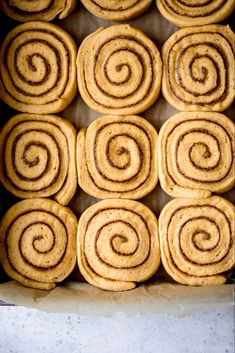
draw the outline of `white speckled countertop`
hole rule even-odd
[[[21,307],[12,307],[2,306],[0,310],[0,353],[70,353],[74,352],[79,353],[193,353],[234,353],[234,312],[231,306],[219,310],[194,314],[194,315],[178,319],[163,315],[148,315],[136,317],[128,317],[121,313],[115,315],[109,318],[99,317],[81,317],[77,315],[55,314],[49,314],[35,310]]]

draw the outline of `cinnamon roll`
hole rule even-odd
[[[234,267],[235,263],[234,230],[235,230],[234,207],[229,201],[217,196],[212,196],[211,198],[195,200],[189,199],[175,199],[171,201],[165,206],[160,215],[159,222],[159,229],[161,252],[161,257],[163,265],[170,276],[180,283],[190,285],[205,285],[222,284],[226,282],[226,276],[224,272]]]
[[[193,27],[182,29],[172,35],[165,43],[162,51],[164,63],[164,67],[162,87],[163,94],[168,102],[178,110],[189,111],[223,111],[233,102],[235,95],[235,67],[234,62],[235,36],[231,29],[227,26],[217,25],[207,25],[209,26]]]
[[[158,160],[159,162],[159,177],[162,188],[170,195],[174,197],[199,198],[209,197],[212,192],[219,193],[224,193],[233,187],[235,183],[234,163],[235,149],[235,127],[233,122],[225,116],[219,113],[211,112],[183,112],[175,115],[165,122],[160,131],[159,138]]]
[[[79,221],[77,242],[78,252],[78,264],[81,272],[88,282],[97,287],[108,290],[117,291],[122,291],[132,289],[136,286],[136,282],[141,282],[153,275],[158,268],[160,263],[160,256],[158,234],[157,221],[153,213],[144,205],[136,201],[112,199],[113,200],[104,200],[88,208],[82,215]]]
[[[108,20],[119,21],[136,18],[144,12],[151,4],[152,0],[118,0],[120,1],[112,0],[80,0],[87,9],[89,11],[96,16]]]
[[[54,288],[56,283],[65,279],[72,271],[76,263],[76,242],[77,220],[73,213],[69,209],[62,206],[51,200],[41,198],[32,200],[24,200],[16,204],[9,209],[3,218],[0,227],[0,261],[6,273],[12,278],[16,280],[25,286],[35,288],[47,290]]]
[[[55,113],[61,111],[71,102],[75,95],[77,90],[76,77],[76,46],[72,38],[64,31],[60,28],[54,25],[44,22],[35,21],[25,23],[16,27],[7,35],[1,49],[0,58],[0,98],[13,108],[22,112],[41,114],[46,114]]]
[[[77,145],[77,156],[78,178],[80,187],[92,196],[103,199],[106,198],[120,198],[137,199],[144,196],[154,189],[158,181],[157,158],[157,133],[153,126],[146,120],[138,116],[105,116],[94,121],[87,129],[83,128],[78,134]]]
[[[158,97],[160,89],[162,70],[162,65],[160,55],[154,43],[140,31],[126,24],[124,25],[118,25],[100,29],[90,35],[84,40],[79,49],[77,60],[78,74],[78,84],[81,95],[85,102],[92,108],[102,113],[125,115],[138,113],[144,111],[154,103]]]
[[[61,19],[67,17],[69,13],[73,10],[76,4],[76,0],[35,0],[31,1],[25,0],[1,0],[0,5],[0,9],[5,12],[5,14],[14,19],[20,22],[24,22],[36,20],[49,21],[53,20],[57,16]]]
[[[55,200],[64,205],[68,203],[76,191],[77,180],[75,151],[76,145],[76,131],[72,124],[66,120],[55,116],[47,115],[45,116],[41,115],[19,114],[10,119],[3,128],[0,134],[0,179],[3,185],[11,192],[15,195],[21,198],[29,198],[53,196]]]
[[[162,15],[168,20],[177,26],[182,27],[187,27],[190,23],[190,26],[197,26],[210,24],[215,23],[222,21],[228,17],[233,11],[235,7],[235,0],[200,0],[196,1],[186,0],[156,0],[157,7]]]

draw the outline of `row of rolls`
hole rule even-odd
[[[86,209],[78,221],[76,217],[69,208],[65,207],[54,201],[44,198],[28,199],[21,201],[10,208],[2,219],[0,227],[0,262],[5,271],[9,276],[25,286],[38,289],[49,290],[55,287],[56,283],[63,281],[73,270],[77,263],[81,273],[90,284],[104,290],[119,291],[129,290],[135,288],[137,284],[145,281],[155,274],[161,262],[168,273],[174,280],[182,284],[191,285],[212,285],[225,283],[227,279],[226,272],[235,266],[234,229],[234,206],[224,198],[217,196],[213,196],[205,199],[189,199],[177,198],[169,202],[162,210],[158,221],[153,212],[145,205],[137,201],[120,199],[108,199],[98,202]]]
[[[20,198],[52,197],[60,204],[67,205],[76,192],[77,184],[88,194],[99,199],[121,198],[126,199],[140,199],[150,193],[156,186],[159,178],[162,189],[172,197],[194,198],[198,199],[210,197],[212,193],[222,194],[230,190],[235,184],[234,162],[235,156],[235,127],[233,121],[221,113],[209,112],[181,112],[168,119],[160,129],[159,135],[153,125],[145,119],[135,115],[129,116],[104,116],[95,120],[86,128],[81,128],[78,132],[68,120],[52,115],[19,114],[11,118],[5,125],[0,133],[0,181],[11,193]]]
[[[188,26],[188,21],[193,26],[216,23],[224,20],[232,13],[235,7],[235,0],[200,0],[196,1],[184,0],[156,0],[157,7],[160,12],[167,20],[180,27]],[[25,22],[35,20],[50,21],[57,17],[60,19],[67,17],[74,9],[78,0],[36,0],[32,1],[18,0],[2,0],[0,4],[0,9],[11,18],[21,22]],[[80,0],[86,9],[94,15],[103,19],[117,21],[129,20],[137,17],[147,10],[153,1],[149,0]]]
[[[155,274],[161,262],[168,273],[177,282],[189,285],[208,285],[225,283],[227,279],[226,272],[235,266],[234,240],[235,220],[234,206],[221,196],[210,196],[214,192],[224,192],[234,186],[234,123],[221,113],[205,112],[177,113],[165,122],[158,135],[154,127],[147,120],[137,116],[107,116],[96,119],[88,128],[83,128],[77,133],[71,123],[56,116],[20,114],[10,119],[1,131],[0,178],[5,188],[24,200],[12,206],[3,217],[0,226],[0,264],[10,277],[29,287],[48,290],[54,288],[56,283],[64,280],[72,271],[77,263],[81,273],[90,284],[106,290],[119,291],[131,289]],[[164,206],[157,222],[156,216],[146,205],[133,200],[144,196],[156,186],[159,175],[162,188],[172,196],[179,196]],[[98,198],[106,198],[85,210],[78,220],[69,208],[65,207],[74,194],[77,186],[77,176],[81,189]],[[53,200],[42,197],[53,197]]]
[[[89,107],[101,113],[123,115],[138,114],[146,110],[155,103],[158,98],[161,89],[164,96],[169,103],[180,111],[222,111],[228,108],[234,100],[235,94],[235,68],[234,64],[235,50],[235,36],[229,26],[217,25],[211,25],[185,28],[175,32],[163,45],[161,56],[154,42],[141,31],[126,24],[117,25],[99,29],[85,38],[77,51],[77,47],[70,35],[60,28],[52,24],[38,21],[33,21],[16,26],[7,36],[2,45],[0,53],[0,98],[13,108],[23,113],[44,114],[55,114],[66,108],[72,101],[78,92]]]

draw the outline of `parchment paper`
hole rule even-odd
[[[223,305],[232,305],[234,288],[233,284],[228,284],[220,286],[202,287],[189,287],[176,284],[161,269],[153,279],[146,284],[128,292],[117,293],[104,291],[83,282],[76,268],[72,275],[63,283],[50,292],[26,288],[14,281],[8,281],[1,272],[0,279],[0,300],[6,302],[52,312],[59,312],[76,313],[82,315],[98,315],[109,316],[119,311],[124,312],[129,315],[139,315],[149,313],[164,313],[176,316],[183,316],[198,311],[206,310]],[[100,27],[104,27],[115,24],[114,22],[101,20],[92,15],[79,4],[74,11],[67,19],[53,22],[65,29],[75,40],[78,46],[86,36]],[[163,18],[153,4],[147,12],[138,19],[127,22],[145,32],[156,44],[159,49],[169,36],[176,31],[177,27],[171,24]],[[89,125],[93,120],[103,115],[90,110],[78,95],[71,105],[59,115],[68,119],[74,124],[77,129]],[[159,130],[165,120],[177,112],[161,96],[154,106],[140,115],[148,120]],[[161,209],[171,198],[163,192],[158,184],[157,188],[147,196],[139,201],[149,206],[158,217]],[[79,189],[69,205],[78,218],[83,211],[98,200],[87,195]],[[0,188],[1,217],[11,205],[20,200],[8,193],[5,189]],[[0,13],[0,43],[5,36],[17,23]],[[17,113],[0,101],[0,127],[7,121],[7,119]],[[224,113],[230,118],[234,118],[235,104]],[[235,16],[233,15],[223,24],[234,24]],[[231,200],[234,199],[234,194],[230,192],[223,196]]]

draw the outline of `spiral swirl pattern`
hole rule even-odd
[[[157,157],[157,133],[153,126],[146,120],[137,116],[130,116],[126,117],[116,116],[106,116],[96,120],[86,129],[81,129],[78,135],[77,146],[77,161],[79,185],[89,194],[98,198],[122,198],[137,199],[144,196],[154,189],[158,180]]]
[[[234,166],[235,146],[235,127],[232,121],[222,114],[209,112],[187,112],[177,114],[165,122],[160,131],[158,156],[159,164],[159,175],[162,188],[169,194],[174,197],[201,198],[210,196],[211,192],[222,193],[227,191],[233,187],[235,182]]]
[[[75,193],[77,183],[76,178],[76,162],[75,151],[76,131],[72,124],[67,121],[56,116],[50,116],[23,114],[19,114],[10,119],[1,131],[0,136],[1,143],[0,150],[0,179],[4,186],[12,193],[21,198],[29,198],[53,196],[60,204],[67,204]]]
[[[92,13],[96,16],[109,20],[118,21],[130,19],[134,18],[138,16],[144,12],[151,4],[152,0],[118,0],[120,1],[112,0],[81,0],[85,7]]]
[[[0,96],[7,104],[16,109],[23,112],[39,114],[46,114],[58,112],[62,110],[71,102],[75,95],[77,90],[76,77],[76,45],[70,36],[60,28],[54,25],[45,22],[33,21],[15,27],[7,36],[3,44],[0,56]]]
[[[188,27],[188,25],[193,26],[205,25],[219,22],[227,18],[233,11],[235,7],[235,0],[199,0],[195,1],[187,0],[156,0],[157,6],[162,15],[171,22],[180,27]]]
[[[160,262],[160,256],[158,234],[157,221],[153,213],[144,205],[136,201],[111,199],[102,201],[88,208],[82,215],[79,221],[78,230],[78,264],[81,272],[88,282],[97,287],[108,290],[119,291],[131,289],[135,287],[137,282],[141,282],[152,276],[154,272],[158,269]]]
[[[24,0],[1,0],[0,5],[0,9],[6,13],[10,17],[18,21],[23,22],[39,20],[46,21],[52,21],[55,17],[59,16],[59,19],[65,18],[74,8],[76,4],[76,0],[30,0],[32,1]]]
[[[191,285],[202,285],[221,284],[226,282],[226,277],[223,273],[233,267],[235,263],[234,231],[235,227],[234,210],[234,206],[226,200],[218,196],[214,196],[210,198],[197,200],[181,199],[174,199],[165,206],[160,215],[159,222],[159,227],[162,263],[168,273],[179,283]]]
[[[235,95],[235,69],[234,62],[235,38],[234,34],[228,26],[214,25],[185,28],[173,34],[166,42],[163,47],[164,72],[163,75],[162,90],[166,100],[178,110],[189,111],[223,111],[233,102]]]
[[[98,30],[86,38],[80,46],[77,59],[78,73],[78,84],[81,95],[85,102],[92,108],[103,113],[125,115],[138,113],[143,111],[153,104],[159,95],[162,71],[162,67],[160,55],[154,43],[141,32],[127,25],[118,25]]]
[[[60,282],[68,276],[74,268],[76,261],[76,242],[77,222],[76,218],[70,210],[48,199],[36,199],[32,200],[24,200],[12,206],[4,216],[0,226],[0,260],[3,267],[8,275],[22,284],[28,287],[50,290],[55,287],[55,282]]]

